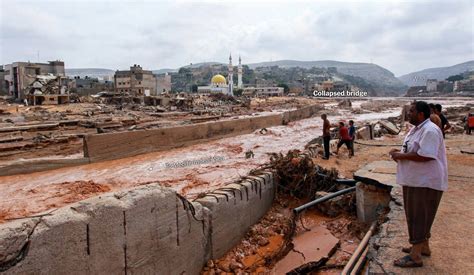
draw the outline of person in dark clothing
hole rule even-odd
[[[346,144],[346,146],[349,152],[349,156],[350,158],[353,154],[351,144],[352,139],[351,138],[349,135],[349,133],[348,129],[343,122],[340,122],[339,124],[339,128],[340,138],[339,142],[337,146],[336,155],[337,153],[338,155],[339,149],[343,144]]]
[[[355,132],[356,128],[355,130],[354,122],[353,120],[349,120],[349,135],[351,138],[351,147],[352,149],[351,156],[354,156],[354,142],[356,133]]]
[[[441,128],[443,136],[444,139],[445,137],[445,133],[449,128],[450,130],[451,126],[449,122],[445,116],[441,113],[442,109],[442,106],[439,104],[437,104],[435,105],[436,109],[436,113],[439,117],[441,120]]]
[[[330,147],[329,149],[330,143],[330,123],[328,119],[326,114],[322,114],[321,117],[321,118],[323,121],[323,133],[324,151],[324,155],[323,159],[329,159],[330,153]]]

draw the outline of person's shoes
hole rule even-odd
[[[323,160],[328,160],[330,158],[326,157],[322,157]]]
[[[423,266],[423,262],[416,262],[412,259],[410,255],[407,255],[393,262],[394,266],[402,267],[402,268],[421,267]]]
[[[402,252],[407,253],[411,253],[411,247],[403,247],[401,250]],[[431,252],[423,252],[422,250],[421,254],[424,256],[429,256],[427,257],[431,256]]]

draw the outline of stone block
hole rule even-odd
[[[391,198],[390,194],[390,190],[385,189],[370,185],[365,184],[359,181],[356,185],[356,194],[357,216],[360,221],[368,223],[374,221],[383,210],[389,205]]]

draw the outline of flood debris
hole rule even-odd
[[[281,153],[275,153],[271,154],[269,163],[261,167],[264,169],[273,169],[278,183],[279,192],[293,196],[297,198],[314,199],[317,191],[325,190],[326,191],[334,190],[335,186],[334,181],[338,176],[337,170],[333,169],[328,170],[314,164],[311,158],[307,155],[303,154],[298,150],[289,150],[285,156]]]
[[[291,150],[284,154],[271,154],[269,162],[250,173],[257,173],[263,169],[272,170],[277,183],[277,196],[271,209],[256,225],[252,226],[240,244],[222,258],[209,261],[203,270],[202,274],[213,274],[223,272],[239,273],[244,272],[270,272],[283,273],[292,272],[301,273],[323,265],[335,252],[339,244],[339,239],[331,235],[329,230],[319,225],[311,225],[309,230],[303,223],[298,221],[306,214],[299,216],[291,211],[295,203],[299,204],[313,199],[322,194],[321,189],[327,192],[336,191],[341,188],[336,181],[338,173],[336,169],[325,169],[315,164],[310,156],[298,150]],[[353,196],[345,198],[353,205]]]

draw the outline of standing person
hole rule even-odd
[[[351,146],[351,138],[349,134],[348,128],[346,127],[345,126],[344,122],[340,122],[339,125],[339,130],[340,138],[337,147],[336,153],[338,156],[339,150],[339,148],[344,144],[346,144],[346,146],[349,152],[349,156],[350,158],[353,154]]]
[[[330,152],[330,147],[329,149],[330,143],[330,123],[328,119],[326,114],[322,114],[321,117],[321,118],[323,121],[323,133],[324,151],[324,155],[323,159],[327,160],[328,158],[329,160]]]
[[[439,104],[437,104],[435,105],[436,109],[436,114],[440,117],[441,121],[441,129],[443,134],[443,138],[445,138],[445,133],[449,128],[450,130],[451,126],[449,122],[445,116],[441,113],[442,109],[442,106]]]
[[[349,135],[351,138],[351,150],[352,148],[351,156],[354,156],[354,143],[356,132],[355,134],[355,130],[354,121],[353,120],[349,120]]]
[[[442,130],[441,120],[439,116],[436,113],[436,108],[435,104],[431,103],[429,104],[430,110],[430,120],[438,126]]]
[[[469,113],[466,118],[466,134],[471,134],[472,129],[474,129],[474,114],[470,113]]]
[[[410,254],[394,261],[394,266],[407,267],[423,267],[422,255],[429,256],[431,253],[429,245],[430,232],[443,192],[447,190],[448,184],[448,177],[446,151],[443,137],[440,128],[430,121],[430,109],[426,102],[420,101],[412,104],[409,113],[409,122],[414,125],[404,140],[403,150],[394,149],[390,151],[391,158],[397,162],[397,184],[402,185],[404,206],[408,228],[410,248],[402,248],[403,252]]]

